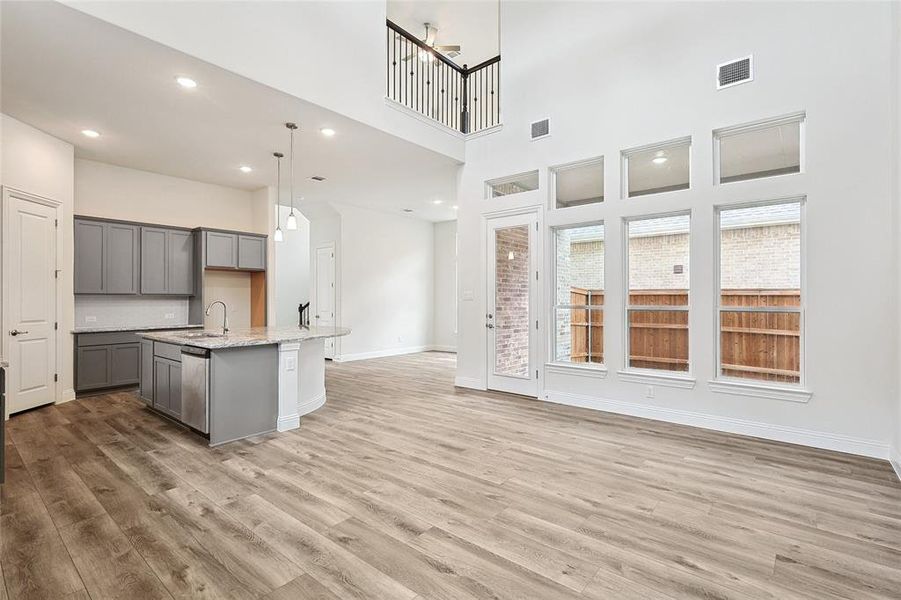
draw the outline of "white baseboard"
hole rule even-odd
[[[889,459],[892,466],[900,482],[901,480],[901,449],[892,447],[890,450],[890,454]]]
[[[480,380],[476,378],[459,377],[455,377],[454,383],[455,387],[459,387],[464,388],[484,391],[486,388]]]
[[[378,358],[403,355],[423,352],[431,350],[432,346],[424,345],[426,346],[418,346],[402,348],[396,348],[359,353],[349,354],[343,354],[334,358],[334,362],[348,362]]]
[[[300,424],[300,418],[299,414],[296,414],[279,417],[277,420],[277,431],[282,432],[299,428]]]
[[[74,388],[69,388],[71,389],[66,389],[62,391],[60,399],[54,404],[60,404],[68,402],[73,400],[76,398],[76,394]]]
[[[550,402],[657,420],[672,423],[784,442],[882,459],[889,459],[889,445],[878,441],[835,434],[695,412],[560,392],[546,391],[545,399]],[[899,467],[895,466],[897,472]]]
[[[326,401],[326,393],[323,388],[323,391],[310,400],[298,405],[298,414],[301,416],[311,413],[324,405]]]
[[[456,346],[444,345],[431,345],[428,350],[442,352],[456,353],[457,351]]]

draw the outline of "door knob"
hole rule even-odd
[[[12,336],[16,336],[26,334],[30,332],[26,331],[21,331],[14,329],[8,333]]]

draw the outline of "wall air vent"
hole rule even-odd
[[[753,81],[753,55],[719,64],[717,67],[717,89],[722,89],[748,82]]]
[[[549,136],[549,119],[545,119],[538,121],[531,123],[531,140],[535,140],[543,138]]]

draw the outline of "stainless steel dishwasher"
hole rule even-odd
[[[205,434],[209,434],[210,408],[210,350],[189,346],[182,346],[181,350],[182,392],[182,408],[181,421],[187,425]]]

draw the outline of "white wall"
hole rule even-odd
[[[254,218],[253,192],[174,177],[77,158],[75,162],[75,214],[187,227],[207,227],[267,233]]]
[[[456,282],[456,243],[457,225],[456,221],[434,223],[434,309],[433,342],[435,349],[451,351],[456,351],[456,304],[455,300],[457,295]]]
[[[896,284],[901,286],[901,4],[893,2],[893,15],[892,22],[896,25],[894,31],[895,52],[892,70],[895,88],[894,101],[895,151],[894,189],[895,203],[895,236],[897,264],[897,277]],[[892,451],[892,462],[899,479],[901,479],[901,379],[896,389],[894,440]],[[896,352],[901,342],[901,319],[899,319],[899,328],[896,340]],[[901,292],[897,292],[899,303],[898,310],[901,314]],[[901,367],[897,374],[901,378]]]
[[[298,304],[308,302],[310,298],[310,221],[295,208],[298,225],[298,230],[289,230],[285,228],[286,219],[290,211],[290,207],[280,206],[280,221],[283,232],[283,242],[274,244],[275,264],[274,272],[275,284],[275,311],[274,318],[270,318],[270,325],[289,326],[298,324]]]
[[[385,85],[386,3],[369,1],[332,2],[324,1],[296,2],[161,2],[75,1],[67,4],[84,12],[211,63],[462,161],[465,143],[460,135],[421,121],[388,106],[384,101]]]
[[[434,285],[433,280],[434,234],[432,222],[382,212],[342,205],[336,206],[341,218],[340,272],[340,325],[352,328],[352,334],[341,339],[340,354],[342,361],[429,348],[432,343]]]
[[[57,250],[57,262],[61,271],[58,292],[61,298],[60,330],[65,333],[60,336],[63,359],[60,368],[62,400],[74,398],[73,373],[73,338],[68,333],[74,327],[73,250],[74,154],[73,146],[46,134],[4,114],[0,114],[0,185],[6,186],[61,202],[60,215],[61,242]],[[6,332],[2,331],[2,348],[6,348]]]
[[[893,7],[888,3],[534,3],[503,2],[501,11],[504,127],[501,132],[470,141],[458,191],[461,294],[472,290],[474,301],[461,301],[458,341],[458,382],[478,387],[486,382],[485,286],[480,229],[484,210],[547,203],[547,167],[604,154],[607,200],[603,205],[544,212],[542,226],[569,221],[604,219],[608,223],[606,349],[610,374],[604,379],[547,374],[542,381],[543,393],[554,400],[887,457],[898,387],[898,311],[895,261],[877,258],[895,255],[891,173],[899,167],[892,153],[892,48]],[[713,204],[780,197],[807,194],[806,374],[812,398],[804,403],[713,393],[706,384],[714,375]],[[656,387],[656,398],[646,398],[646,385],[623,381],[616,371],[624,366],[621,217],[692,209],[690,354],[696,385],[693,390]],[[807,110],[807,173],[714,187],[711,129],[794,112]],[[626,200],[620,199],[620,149],[692,135],[692,189]],[[537,168],[542,171],[539,191],[484,201],[484,180]],[[754,53],[756,81],[722,91],[715,91],[715,64]],[[528,142],[529,122],[549,116],[552,137]]]

